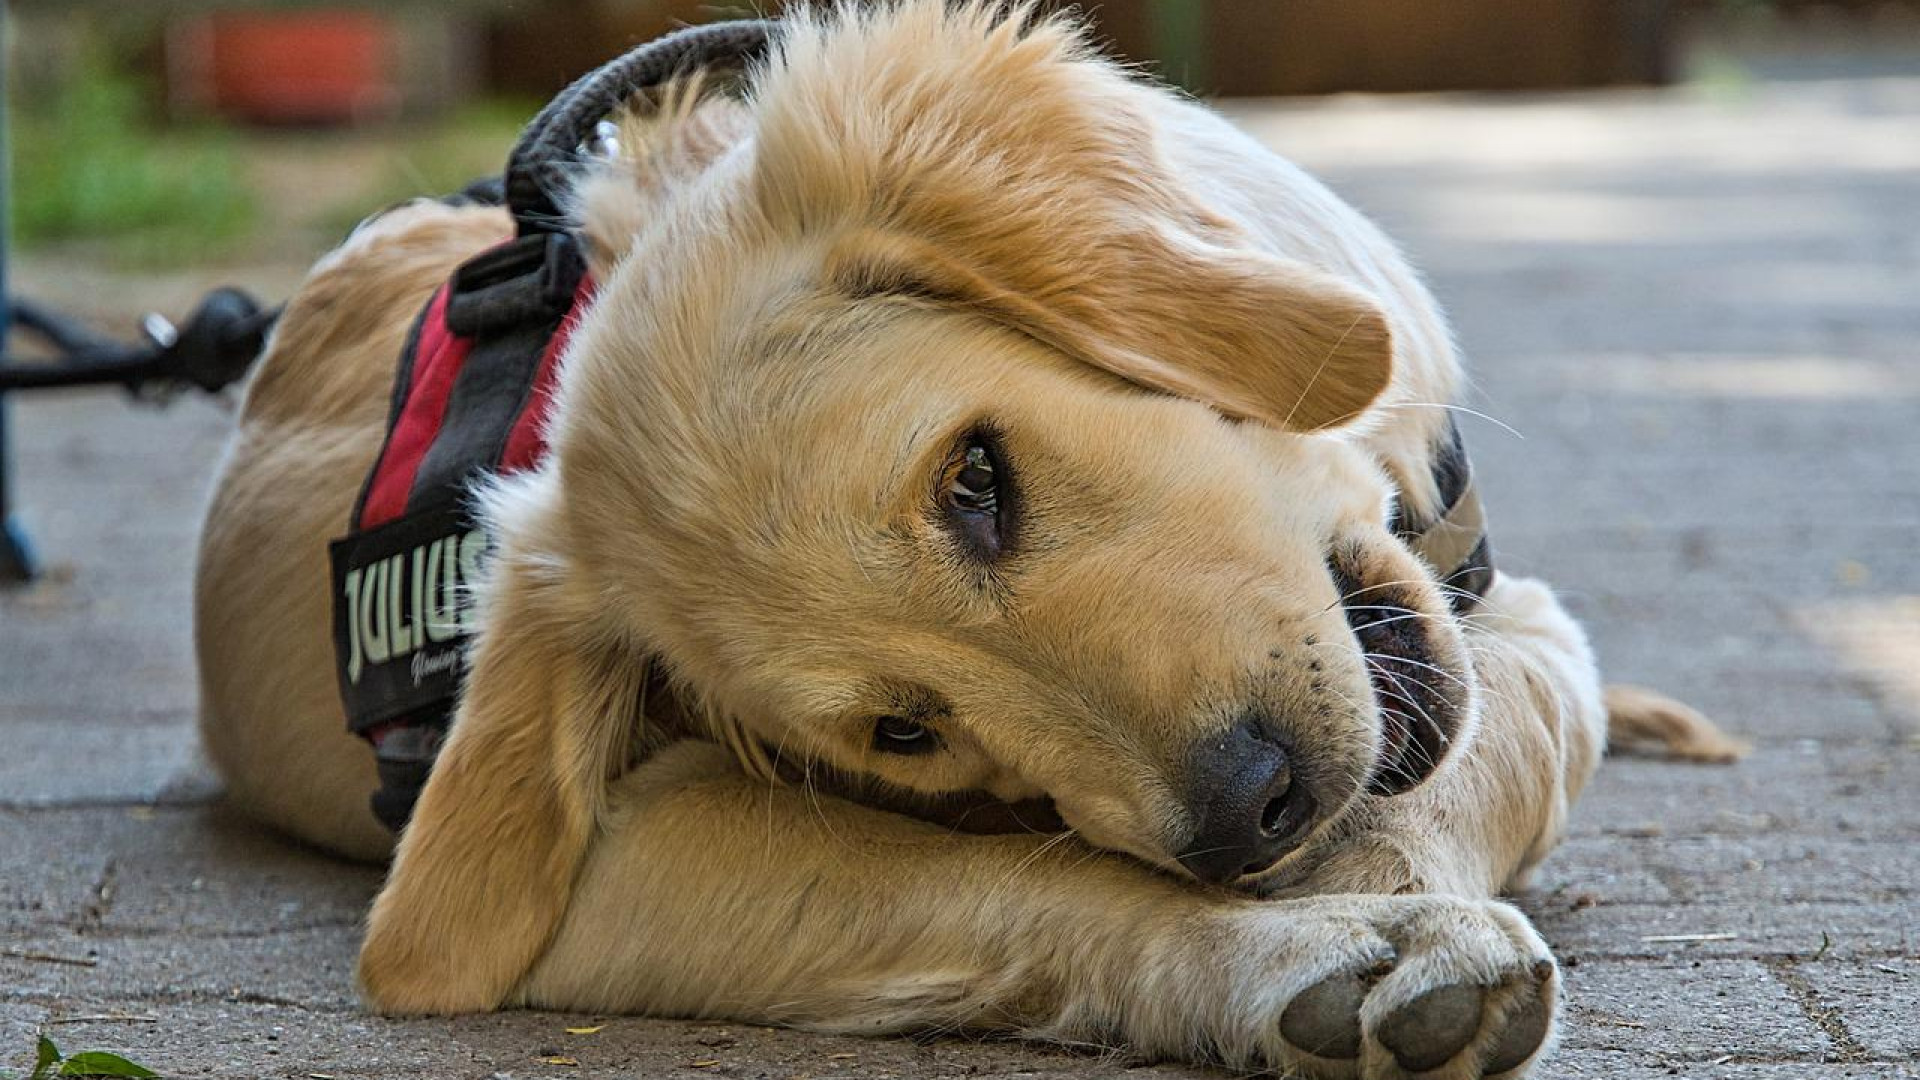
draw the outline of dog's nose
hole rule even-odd
[[[1313,801],[1303,786],[1295,783],[1289,753],[1257,717],[1244,719],[1221,735],[1203,741],[1195,750],[1191,768],[1192,788],[1189,802],[1196,824],[1192,839],[1176,858],[1199,879],[1221,884],[1268,868],[1289,850],[1312,815]]]

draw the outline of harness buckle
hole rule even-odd
[[[475,337],[525,324],[555,322],[569,310],[585,268],[575,237],[564,233],[532,233],[491,248],[461,265],[453,274],[445,317],[448,328],[462,337]]]

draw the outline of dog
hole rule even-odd
[[[411,1015],[528,1007],[717,1018],[863,1033],[966,1029],[1315,1077],[1520,1076],[1551,1046],[1561,981],[1547,944],[1499,892],[1517,886],[1556,843],[1609,733],[1708,758],[1732,746],[1697,713],[1649,691],[1603,688],[1583,633],[1542,583],[1492,572],[1468,595],[1395,524],[1445,519],[1460,360],[1435,302],[1391,243],[1353,208],[1213,114],[1100,58],[1071,21],[972,1],[902,0],[872,7],[793,11],[739,94],[688,83],[622,122],[619,154],[584,171],[568,206],[596,285],[561,358],[541,462],[474,488],[492,542],[455,721],[398,844],[368,809],[375,759],[345,728],[333,664],[327,554],[380,447],[395,370],[416,314],[455,268],[511,231],[500,209],[415,202],[376,217],[320,262],[287,306],[248,391],[204,528],[195,599],[205,744],[237,804],[262,821],[344,857],[392,863],[370,915],[357,976],[372,1009]],[[1058,826],[954,827],[976,814],[1038,805]]]

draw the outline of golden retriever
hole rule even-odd
[[[741,94],[684,90],[673,106],[626,120],[618,158],[584,173],[572,206],[599,289],[563,357],[544,462],[478,492],[495,546],[455,724],[399,846],[368,812],[374,758],[345,728],[332,668],[327,555],[379,444],[396,360],[415,313],[455,266],[508,233],[500,210],[418,203],[379,216],[321,262],[289,305],[253,383],[206,523],[196,595],[206,743],[238,803],[271,825],[349,857],[393,860],[359,959],[365,999],[386,1013],[441,1013],[521,1006],[710,1017],[869,1033],[960,1028],[1327,1077],[1519,1075],[1550,1045],[1560,979],[1548,949],[1520,912],[1494,898],[1547,854],[1604,747],[1609,710],[1584,636],[1543,584],[1500,574],[1467,615],[1389,519],[1439,516],[1434,457],[1444,450],[1461,366],[1436,303],[1383,234],[1324,188],[1208,111],[1096,57],[1070,23],[977,3],[905,2],[792,14]],[[1690,711],[1644,691],[1619,693],[1613,723],[1713,754],[1717,733]],[[1050,803],[1065,831],[964,832],[937,821],[936,806]]]

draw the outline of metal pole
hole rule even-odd
[[[0,584],[29,581],[36,575],[37,567],[23,528],[12,512],[10,499],[11,463],[8,455],[7,400],[4,391],[0,391]],[[7,107],[7,25],[10,17],[8,6],[0,0],[0,355],[4,355],[12,318],[10,295],[7,290],[6,259],[10,219],[10,204],[7,180],[10,168],[6,135]]]

